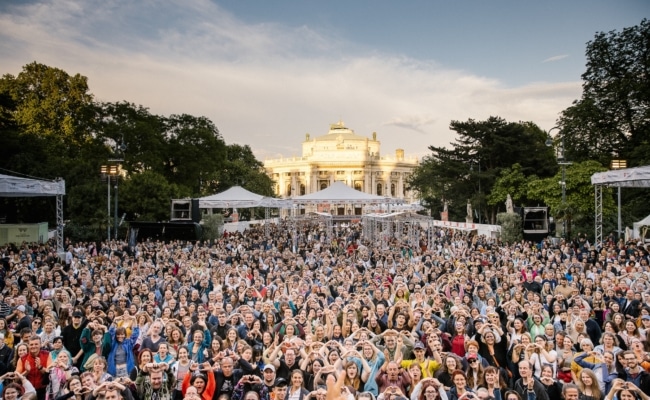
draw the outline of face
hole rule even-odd
[[[28,353],[28,347],[25,345],[19,345],[17,349],[18,356],[21,357],[26,356]]]
[[[163,379],[163,375],[161,371],[150,372],[150,382],[153,389],[156,390],[160,389],[162,387]]]
[[[579,392],[578,389],[574,388],[567,388],[564,392],[564,396],[565,400],[578,400],[579,396]]]
[[[456,387],[465,387],[466,385],[466,378],[462,375],[458,374],[454,376],[453,381],[453,382]]]
[[[303,381],[303,377],[301,372],[297,372],[299,373],[293,373],[291,377],[291,381],[293,386],[296,387],[302,386]]]

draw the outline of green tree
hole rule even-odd
[[[428,204],[436,204],[439,210],[445,201],[449,203],[450,219],[463,220],[465,216],[465,205],[469,198],[475,210],[481,210],[482,222],[496,223],[496,217],[499,207],[494,201],[488,203],[488,196],[492,191],[494,185],[502,170],[510,168],[513,164],[518,163],[522,173],[526,176],[537,174],[541,176],[551,176],[557,169],[557,164],[551,149],[545,146],[547,134],[531,122],[512,123],[498,117],[491,117],[485,121],[476,121],[472,119],[465,122],[452,121],[450,127],[459,134],[450,148],[430,146],[432,154],[424,159],[409,181],[410,186],[423,193]]]
[[[274,196],[273,189],[273,181],[266,173],[262,162],[256,159],[249,145],[229,144],[226,150],[226,160],[223,168],[219,174],[219,184],[214,187],[214,191],[219,192],[227,189],[233,186],[241,186],[250,191],[265,196]]]
[[[160,221],[169,220],[171,209],[171,199],[189,197],[189,191],[174,184],[169,184],[163,175],[152,171],[143,171],[145,172],[130,175],[120,186],[120,208],[126,213],[130,220],[145,221]]]
[[[523,172],[520,164],[516,163],[509,168],[503,169],[497,179],[491,191],[487,197],[488,204],[504,210],[505,208],[504,204],[509,193],[515,205],[520,206],[528,206],[532,205],[528,197],[527,189],[529,184],[533,183],[538,179],[536,175],[525,176]]]
[[[566,189],[566,200],[562,202],[562,174],[560,170],[555,176],[548,178],[535,180],[528,182],[528,198],[538,201],[549,206],[551,215],[555,216],[558,226],[562,222],[567,221],[567,237],[571,237],[571,233],[574,227],[581,232],[593,232],[595,209],[594,189],[591,183],[591,175],[607,170],[596,161],[585,161],[580,163],[575,163],[566,167],[566,175],[565,179]],[[603,215],[615,212],[616,206],[613,200],[611,188],[605,188],[603,194]]]
[[[582,74],[583,90],[581,98],[575,101],[572,106],[563,111],[558,121],[561,136],[564,140],[569,160],[577,162],[588,160],[595,160],[608,167],[612,158],[625,159],[630,167],[650,164],[650,21],[644,18],[638,25],[620,30],[607,32],[598,32],[586,46],[587,70]],[[633,190],[623,190],[623,221],[626,226],[650,213],[650,190],[637,188]]]
[[[226,145],[215,125],[207,117],[199,117],[183,114],[181,115],[172,115],[165,121],[166,130],[165,134],[169,143],[165,160],[166,174],[168,181],[190,189],[193,196],[198,196],[210,194],[210,188],[214,182],[218,181],[220,168],[223,168],[226,155]]]

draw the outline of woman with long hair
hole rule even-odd
[[[443,390],[448,391],[453,385],[452,374],[455,370],[462,369],[462,364],[459,358],[449,352],[443,359],[443,362],[434,375],[437,380],[443,385]]]
[[[13,357],[10,368],[13,372],[16,369],[18,361],[19,360],[28,354],[28,345],[25,343],[19,343],[19,344],[15,346],[14,350]]]
[[[425,378],[420,384],[419,393],[418,397],[415,399],[411,396],[411,400],[438,400],[442,398],[440,392],[441,388],[441,384],[432,378]]]
[[[140,371],[146,371],[145,365],[153,362],[153,352],[149,349],[142,349],[138,355],[138,359],[137,363],[134,367],[130,372],[130,377],[129,377],[131,381],[135,382],[137,376]]]
[[[289,387],[287,391],[287,398],[289,399],[294,398],[298,400],[304,400],[308,395],[309,397],[309,392],[303,387],[304,379],[301,369],[296,369],[290,372],[290,380]]]
[[[542,384],[550,399],[561,399],[562,384],[555,379],[556,374],[554,368],[550,365],[542,365],[541,376],[539,380]]]
[[[645,340],[645,335],[642,335],[637,326],[633,320],[627,320],[624,324],[624,329],[619,332],[619,336],[623,339],[623,343],[624,343],[627,349],[631,349],[631,343],[632,339],[637,339],[643,341]]]
[[[178,353],[178,361],[174,362],[170,367],[173,374],[176,380],[176,384],[173,395],[174,400],[183,400],[183,387],[184,377],[188,374],[192,373],[190,370],[191,362],[188,351],[186,347],[180,347]]]
[[[465,371],[467,383],[467,386],[474,391],[479,387],[485,385],[484,374],[485,373],[483,365],[475,355],[471,355],[467,360],[468,365]]]
[[[62,352],[56,359],[49,368],[49,382],[46,389],[46,400],[53,400],[64,394],[64,389],[67,382],[72,376],[74,374],[78,374],[78,369],[72,365],[72,361],[67,352]]]
[[[107,357],[108,367],[107,372],[116,378],[127,377],[135,365],[134,354],[134,348],[139,336],[139,327],[135,326],[131,332],[131,336],[127,338],[127,331],[125,327],[121,327],[117,328],[115,322],[109,329],[109,333],[112,339],[111,344],[111,349]]]
[[[8,327],[8,326],[7,322],[5,318],[0,318],[0,334],[4,335],[4,344],[10,348],[14,348],[14,337],[13,333]]]
[[[583,368],[578,374],[578,378],[576,383],[579,388],[580,394],[580,400],[600,400],[603,398],[603,394],[600,389],[596,376],[593,371]]]

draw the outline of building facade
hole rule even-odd
[[[276,195],[283,198],[290,198],[316,192],[326,188],[336,181],[340,181],[355,189],[366,193],[397,198],[409,203],[415,201],[415,193],[406,189],[406,182],[418,162],[416,158],[405,158],[403,149],[397,149],[392,157],[381,155],[381,143],[377,138],[377,134],[373,133],[371,138],[359,135],[345,126],[343,122],[331,124],[328,134],[312,138],[308,133],[302,145],[302,156],[298,157],[267,160],[264,164],[267,172],[274,181]],[[347,209],[346,214],[351,212]]]

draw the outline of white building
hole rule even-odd
[[[358,135],[352,130],[346,127],[342,121],[331,125],[328,134],[312,138],[308,133],[302,145],[302,156],[298,157],[267,160],[264,164],[267,172],[275,183],[275,193],[281,198],[289,198],[316,192],[326,188],[336,181],[340,181],[360,191],[371,194],[394,197],[408,203],[415,202],[415,193],[406,189],[407,179],[418,164],[417,158],[405,158],[403,149],[396,149],[393,157],[382,156],[380,150],[381,143],[373,131],[372,138]],[[332,205],[317,211],[329,211],[338,214],[362,214],[360,209],[344,209],[344,205]]]

